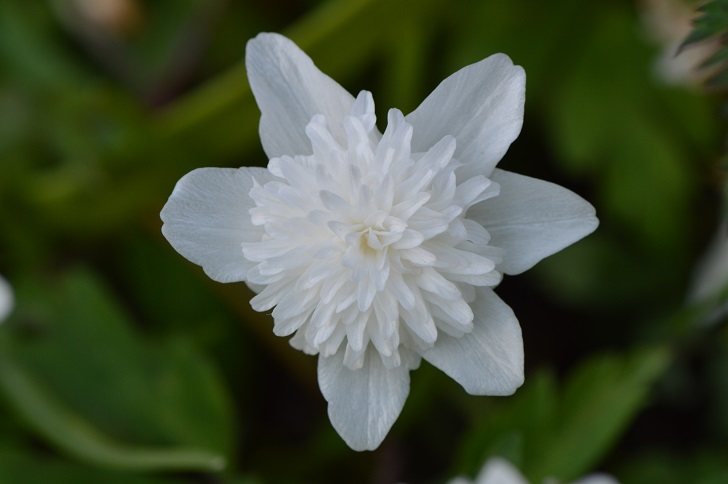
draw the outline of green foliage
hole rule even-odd
[[[97,484],[101,482],[105,484],[172,484],[182,482],[175,479],[163,477],[151,477],[136,475],[125,472],[103,469],[92,468],[75,463],[45,456],[41,459],[31,453],[19,451],[15,449],[1,449],[0,454],[0,481],[7,483],[41,483],[74,484]]]
[[[693,28],[691,32],[683,42],[683,46],[702,41],[714,36],[721,34],[728,28],[728,2],[721,0],[711,0],[697,7],[700,14],[694,21]]]
[[[563,479],[574,479],[592,468],[644,404],[653,383],[666,367],[668,357],[665,350],[642,350],[626,357],[597,357],[582,364],[574,374],[567,379],[551,435],[555,437],[540,456],[527,464],[526,472],[535,478],[554,475]],[[584,438],[584,429],[588,429],[588,439]]]
[[[61,280],[50,294],[33,283],[18,288],[18,300],[22,307],[27,300],[29,312],[19,311],[10,332],[3,334],[3,351],[0,374],[3,388],[10,402],[34,429],[65,452],[92,463],[130,469],[194,469],[217,470],[222,468],[225,456],[231,452],[231,418],[228,398],[213,368],[188,344],[180,341],[154,344],[145,343],[133,332],[129,322],[103,289],[99,280],[85,271],[73,271]],[[131,442],[124,445],[113,440]]]
[[[716,88],[724,89],[728,87],[728,68],[725,63],[728,58],[728,48],[725,44],[725,36],[728,31],[728,2],[724,0],[710,0],[698,8],[700,15],[695,19],[691,33],[684,40],[680,48],[682,50],[704,41],[717,38],[720,42],[720,46],[704,63],[705,68],[716,68],[716,72],[712,74],[710,84]]]
[[[539,482],[548,477],[570,480],[585,474],[596,465],[626,426],[645,405],[650,389],[669,361],[667,353],[659,349],[644,349],[629,355],[596,356],[582,363],[566,380],[562,389],[558,388],[553,376],[545,371],[534,376],[511,402],[484,418],[473,430],[462,453],[467,459],[466,465],[471,473],[480,467],[488,456],[499,455],[509,458],[534,482]]]
[[[689,452],[683,453],[673,453],[661,451],[656,451],[636,456],[621,470],[622,484],[637,484],[649,482],[658,482],[666,484],[679,484],[687,482],[695,484],[722,484],[728,479],[728,468],[724,454],[693,449]]]
[[[714,96],[658,81],[651,69],[661,47],[648,43],[636,6],[629,2],[338,0],[309,2],[129,1],[132,11],[105,29],[79,14],[77,1],[0,2],[0,272],[17,289],[17,308],[0,333],[0,482],[103,483],[402,482],[446,481],[457,471],[475,475],[489,455],[506,456],[536,483],[547,476],[568,480],[601,468],[628,482],[724,482],[726,474],[728,354],[722,300],[684,302],[695,264],[718,220],[726,180],[718,165],[724,131]],[[259,115],[242,65],[246,41],[261,31],[281,31],[297,42],[323,70],[353,92],[373,90],[380,121],[390,106],[410,112],[447,74],[496,52],[505,52],[528,73],[525,126],[500,166],[567,186],[594,203],[601,223],[596,233],[497,289],[522,322],[527,358],[526,384],[511,398],[472,397],[428,364],[413,374],[411,398],[383,446],[373,453],[352,453],[331,428],[316,381],[315,362],[272,334],[270,316],[251,311],[245,286],[215,284],[171,249],[159,233],[159,211],[180,176],[202,166],[264,166],[257,130]],[[706,3],[682,49],[726,34],[728,1]],[[726,87],[725,45],[706,64],[719,68],[714,84]],[[714,326],[699,325],[709,311]]]

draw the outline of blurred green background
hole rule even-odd
[[[695,5],[674,0],[627,1],[307,0],[237,1],[213,0],[0,0],[0,271],[16,289],[16,310],[0,330],[0,483],[93,483],[442,482],[457,475],[474,476],[489,455],[504,455],[536,483],[547,476],[568,480],[595,470],[607,471],[626,483],[728,483],[728,336],[724,317],[728,274],[721,273],[692,299],[696,268],[723,216],[725,128],[721,91],[705,89],[695,66],[718,46],[708,41],[673,54],[688,32]],[[315,362],[272,334],[272,320],[248,307],[250,293],[243,284],[219,285],[177,254],[161,236],[159,212],[180,176],[197,167],[267,164],[257,136],[258,114],[243,67],[245,42],[262,30],[285,33],[349,91],[372,90],[381,120],[390,106],[410,112],[447,74],[496,52],[505,52],[528,73],[525,127],[499,166],[566,186],[593,202],[602,223],[596,233],[517,278],[506,278],[497,291],[519,316],[526,345],[526,384],[512,398],[474,397],[425,362],[412,376],[412,389],[403,413],[378,451],[351,452],[330,426],[316,380]]]

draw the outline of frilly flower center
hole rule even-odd
[[[468,303],[474,298],[474,286],[495,286],[502,276],[494,269],[500,258],[500,250],[488,245],[490,237],[485,228],[465,217],[468,207],[497,195],[500,187],[482,175],[458,182],[454,138],[447,136],[423,153],[411,153],[412,128],[398,110],[390,110],[384,135],[376,131],[373,101],[369,92],[362,92],[340,126],[328,126],[324,116],[315,115],[306,128],[313,154],[271,159],[267,168],[278,180],[252,187],[250,194],[256,205],[250,212],[252,224],[263,227],[265,234],[260,242],[243,244],[243,255],[256,264],[246,277],[251,284],[266,286],[250,303],[259,311],[273,310],[274,332],[281,336],[294,335],[290,344],[308,353],[329,356],[345,350],[344,363],[354,370],[362,365],[368,348],[375,348],[387,368],[408,365],[410,350],[425,350],[435,343],[439,330],[456,337],[472,331],[473,314]]]

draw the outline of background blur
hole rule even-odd
[[[689,31],[695,5],[673,0],[628,1],[428,0],[273,0],[264,2],[209,0],[0,0],[0,272],[16,288],[16,310],[0,330],[0,483],[70,483],[441,482],[457,475],[474,476],[489,455],[506,456],[536,483],[546,476],[569,480],[595,470],[607,471],[626,483],[728,483],[728,332],[725,324],[728,242],[724,229],[711,256],[709,248],[723,216],[725,127],[721,114],[722,92],[703,87],[706,74],[695,67],[719,47],[709,40],[674,54]],[[497,291],[522,322],[526,353],[526,383],[512,398],[474,397],[425,362],[412,375],[411,393],[402,414],[378,451],[351,452],[331,427],[316,379],[316,359],[303,355],[272,334],[272,320],[249,309],[250,293],[243,284],[219,285],[177,254],[161,236],[159,212],[180,176],[197,167],[267,164],[257,136],[258,113],[243,68],[245,42],[262,30],[286,33],[326,72],[352,92],[372,90],[381,120],[390,106],[409,113],[447,74],[496,52],[505,52],[528,73],[525,127],[499,166],[569,187],[596,205],[601,224],[597,232],[517,278],[506,277]]]

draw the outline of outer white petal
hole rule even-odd
[[[240,169],[224,168],[203,168],[192,171],[179,180],[161,213],[163,223],[162,232],[173,247],[188,260],[202,266],[207,275],[218,282],[231,282],[244,281],[247,271],[254,265],[243,256],[241,244],[245,242],[256,242],[260,240],[262,229],[251,224],[249,211],[255,204],[248,194],[253,185],[253,176],[262,185],[274,178],[266,169],[245,167]]]
[[[524,382],[524,357],[522,336],[519,324],[512,310],[491,289],[478,287],[476,300],[471,304],[474,315],[473,331],[460,337],[453,337],[440,332],[433,347],[421,353],[423,358],[444,372],[464,387],[467,392],[474,395],[511,395]]]
[[[521,273],[532,267],[542,259],[563,249],[594,231],[598,225],[594,207],[584,199],[569,190],[549,182],[497,169],[492,174],[491,179],[500,184],[500,195],[478,204],[469,210],[467,216],[484,226],[491,235],[490,244],[504,249],[504,260],[497,268],[507,274],[513,275]]]
[[[466,165],[457,173],[465,179],[478,175],[489,175],[518,135],[522,127],[525,97],[525,71],[519,66],[514,66],[509,57],[503,54],[495,54],[477,63],[467,66],[445,79],[406,119],[413,127],[412,148],[414,152],[425,151],[446,135],[455,137],[457,145],[455,157]]]
[[[373,450],[379,446],[400,414],[409,392],[409,368],[405,364],[390,370],[385,368],[378,353],[370,347],[367,351],[363,367],[354,371],[344,365],[345,344],[339,351],[331,357],[319,357],[318,368],[318,378],[322,393],[328,404],[328,415],[334,427],[349,447],[356,451]]]
[[[0,322],[2,322],[9,314],[12,310],[14,305],[14,298],[12,290],[10,286],[4,278],[0,277]]]
[[[355,99],[335,81],[320,71],[308,56],[290,40],[278,34],[262,33],[249,41],[246,48],[246,67],[251,88],[262,114],[259,129],[262,145],[269,158],[285,155],[308,155],[312,153],[311,144],[305,133],[305,128],[315,114],[323,114],[327,119],[329,128],[337,139],[344,143],[345,137],[340,122],[350,111]]]

